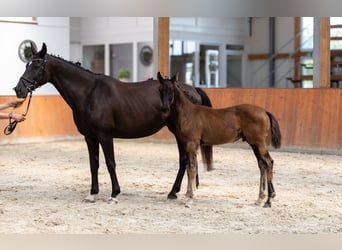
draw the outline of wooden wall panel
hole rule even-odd
[[[212,101],[214,107],[218,108],[231,106],[243,103],[249,103],[263,107],[274,114],[278,119],[283,138],[282,145],[289,147],[298,147],[318,149],[329,149],[338,150],[342,149],[342,89],[232,89],[228,88],[226,89],[205,89]],[[173,136],[165,128],[154,136],[160,138]]]
[[[71,109],[60,96],[33,96],[27,117],[24,122],[18,124],[15,130],[11,135],[7,136],[3,134],[3,129],[8,125],[8,119],[0,120],[0,139],[23,138],[47,136],[61,136],[76,135],[78,133],[73,121]],[[14,110],[12,108],[1,111],[3,112],[11,112],[24,113],[26,109],[28,98],[21,107]],[[0,103],[12,100],[16,97],[10,96],[0,96]]]
[[[243,103],[250,103],[263,107],[274,114],[278,118],[283,139],[283,145],[289,147],[301,147],[306,148],[342,150],[342,89],[325,89],[323,88],[315,89],[228,89],[205,89],[211,100],[215,108],[226,107]],[[29,113],[25,122],[19,124],[17,128],[12,135],[6,136],[0,130],[0,139],[20,138],[50,136],[60,136],[77,135],[78,133],[73,121],[71,109],[69,107],[60,96],[33,96]],[[169,132],[167,128],[163,129],[151,137],[156,138],[173,138],[173,135]],[[2,131],[8,123],[8,120],[0,120],[0,128]],[[0,103],[15,98],[13,97],[0,96]],[[16,112],[25,112],[26,104],[25,102],[22,108],[14,110]]]

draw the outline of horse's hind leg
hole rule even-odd
[[[260,152],[257,146],[255,145],[251,145],[252,148],[255,155],[257,159],[258,165],[260,172],[260,178],[259,193],[257,201],[255,203],[256,205],[260,205],[262,203],[266,196],[265,194],[266,184],[266,178],[267,178],[266,174],[266,170],[262,162],[262,158],[260,154]]]
[[[275,197],[276,195],[273,183],[273,165],[274,161],[273,160],[269,154],[269,153],[267,150],[265,159],[267,166],[267,176],[268,194],[268,198],[264,206],[265,207],[271,207],[271,199]]]
[[[108,171],[110,175],[112,186],[112,192],[111,196],[108,201],[110,201],[117,196],[120,192],[120,188],[116,174],[116,165],[114,156],[114,152],[113,139],[109,137],[107,137],[100,140],[100,143],[102,147],[107,167]]]
[[[257,201],[256,202],[257,205],[261,204],[265,197],[265,189],[266,183],[267,181],[268,197],[268,198],[264,206],[265,207],[271,207],[271,198],[275,197],[275,192],[274,187],[272,182],[273,178],[273,161],[269,154],[269,153],[265,147],[260,147],[256,145],[251,145],[251,146],[256,157],[258,162],[258,164],[260,171],[260,181],[259,196]]]

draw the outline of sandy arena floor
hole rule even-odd
[[[0,174],[0,233],[107,233],[111,234],[134,233],[142,234],[149,233],[165,234],[182,233],[239,233],[243,234],[276,233],[342,233],[342,156],[278,152],[272,150],[271,155],[275,162],[274,183],[277,194],[270,209],[254,205],[258,193],[259,171],[252,150],[226,146],[214,146],[214,172],[204,172],[201,161],[199,165],[200,184],[196,198],[191,208],[185,208],[186,197],[184,196],[187,182],[185,177],[177,200],[171,201],[166,198],[175,178],[178,167],[178,152],[174,141],[162,141],[147,139],[138,140],[115,140],[117,173],[122,193],[118,196],[119,204],[105,202],[111,193],[109,176],[101,153],[99,176],[100,192],[95,203],[85,203],[83,200],[89,192],[90,184],[90,173],[86,145],[83,140],[49,142],[32,144],[1,145]]]

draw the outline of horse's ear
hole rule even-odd
[[[163,77],[162,77],[160,72],[158,72],[157,77],[160,83],[163,83],[163,79],[164,81]]]
[[[179,72],[178,72],[171,78],[171,82],[174,83],[178,82],[179,78]]]
[[[30,44],[31,51],[33,56],[34,55],[37,53],[37,49],[35,44],[32,42]]]
[[[42,59],[46,54],[47,52],[47,48],[45,43],[43,43],[41,51],[40,50],[39,55]]]

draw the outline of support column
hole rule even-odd
[[[330,17],[314,17],[314,48],[313,57],[314,61],[313,78],[313,87],[318,88],[318,87],[325,88],[330,88],[330,77],[331,73],[330,60]]]
[[[270,17],[269,20],[269,53],[271,57],[271,59],[269,63],[269,70],[270,74],[269,81],[269,86],[271,87],[275,87],[275,60],[273,56],[274,56],[275,52],[275,17]]]
[[[156,30],[155,31],[155,37],[157,41],[155,41],[155,42],[157,49],[156,54],[157,52],[157,62],[155,62],[155,68],[156,66],[155,72],[161,71],[159,72],[164,76],[169,76],[169,17],[158,17],[157,21],[157,25],[155,25]]]
[[[301,30],[300,17],[294,17],[294,38],[295,36],[294,43],[294,54],[295,52],[294,61],[294,75],[293,80],[295,80],[293,83],[295,88],[298,88],[302,86],[298,80],[299,80],[301,76],[301,69],[300,60],[300,56],[296,55],[298,52],[298,55],[301,51],[300,43],[301,41],[301,36],[300,34]]]

